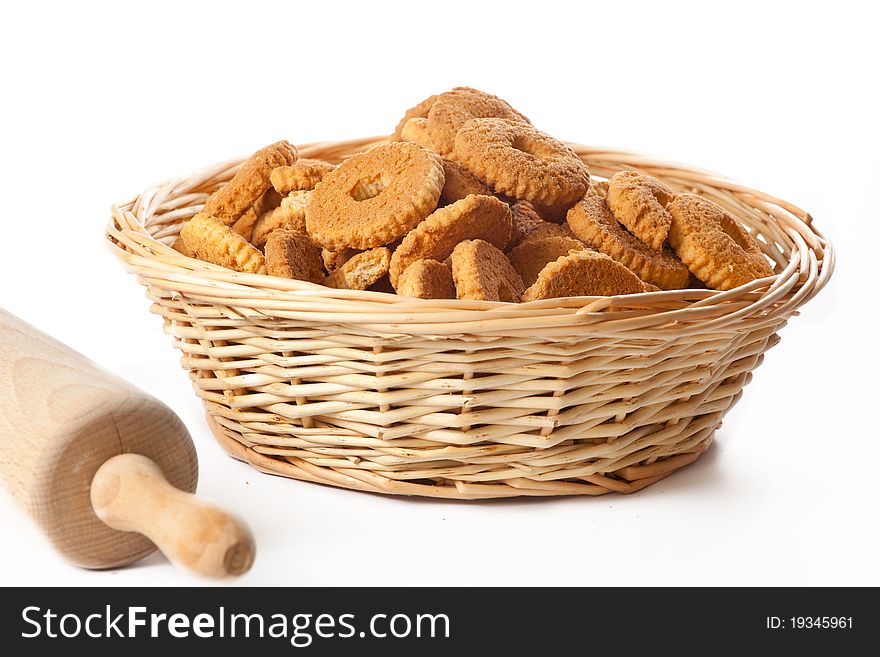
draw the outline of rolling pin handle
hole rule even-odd
[[[115,530],[139,532],[154,542],[170,561],[201,576],[219,578],[240,575],[250,569],[255,556],[255,544],[250,531],[245,524],[219,508],[171,485],[155,462],[144,456],[136,454],[121,454],[107,460],[98,470],[92,480],[90,491],[92,506],[99,519]]]

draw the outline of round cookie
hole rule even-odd
[[[551,236],[536,239],[529,237],[507,254],[511,263],[521,278],[525,287],[530,287],[537,279],[540,273],[547,264],[573,251],[580,251],[586,248],[584,244],[578,240],[562,236]]]
[[[671,217],[666,207],[676,195],[671,189],[655,178],[632,171],[622,171],[615,174],[609,179],[606,197],[607,204],[617,220],[622,224],[634,235],[654,250],[660,250],[667,236],[671,222]]]
[[[296,231],[284,229],[277,229],[269,235],[265,245],[265,256],[267,273],[272,276],[307,281],[314,283],[320,283],[324,277],[323,265],[320,248],[308,235]]]
[[[451,269],[449,265],[430,259],[413,261],[398,277],[397,294],[403,296],[430,299],[451,299],[456,297],[456,293]]]
[[[445,175],[445,181],[440,200],[442,204],[449,204],[462,199],[471,194],[484,195],[493,195],[493,190],[460,164],[444,157],[442,161]],[[412,118],[405,124],[402,133],[402,140],[419,144],[425,148],[434,149],[426,132],[426,120],[421,118]]]
[[[524,290],[523,282],[505,255],[493,245],[481,239],[461,241],[453,251],[451,257],[452,270],[457,298],[462,299],[511,302],[516,303],[520,301]]]
[[[668,237],[670,245],[692,273],[712,289],[728,290],[757,279],[773,275],[773,271],[755,239],[743,228],[737,220],[720,206],[708,199],[692,194],[681,194],[667,206],[673,220]]]
[[[427,133],[435,150],[445,156],[453,152],[457,133],[469,120],[477,118],[501,118],[529,125],[530,121],[501,98],[472,88],[459,87],[436,97],[427,114]]]
[[[498,248],[504,248],[509,238],[511,227],[511,215],[509,207],[497,198],[489,196],[471,195],[461,200],[437,210],[407,234],[401,243],[394,251],[389,272],[391,283],[396,287],[398,278],[403,271],[416,260],[431,259],[442,262],[448,258],[457,244],[463,240],[472,239],[484,239]]]
[[[388,244],[406,234],[436,208],[445,179],[442,163],[438,155],[413,143],[395,142],[376,147],[366,152],[352,156],[326,175],[313,191],[305,211],[307,232],[324,247],[331,250],[340,250],[347,247],[361,250]]]
[[[687,286],[689,279],[689,270],[666,246],[659,250],[654,250],[623,228],[611,212],[604,198],[595,194],[589,194],[568,211],[567,223],[576,236],[588,246],[608,255],[628,268],[643,280],[664,289],[680,289]]]
[[[650,289],[631,271],[605,254],[589,250],[584,250],[568,254],[545,266],[539,275],[535,283],[526,290],[522,300],[526,302],[552,298],[576,296],[610,296],[646,292]]]
[[[587,166],[568,146],[524,123],[503,119],[473,119],[462,126],[455,139],[454,158],[495,190],[517,199],[523,199],[546,206],[570,205],[584,196],[588,188],[590,176]]]

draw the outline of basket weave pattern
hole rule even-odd
[[[598,178],[623,169],[636,169],[657,177],[677,190],[703,194],[735,213],[751,230],[775,266],[775,276],[726,292],[683,290],[605,298],[555,299],[528,304],[412,299],[379,293],[334,290],[303,282],[237,273],[185,257],[169,248],[183,223],[200,209],[210,193],[232,176],[241,161],[228,162],[151,188],[133,200],[114,207],[107,235],[114,252],[147,289],[153,312],[162,316],[204,405],[214,434],[232,455],[270,473],[366,491],[466,499],[528,495],[595,494],[637,491],[696,459],[708,447],[724,415],[734,405],[789,317],[822,288],[833,271],[834,253],[806,213],[788,203],[707,172],[631,153],[571,145]],[[381,138],[303,146],[300,155],[336,161],[381,142]]]

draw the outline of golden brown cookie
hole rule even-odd
[[[183,255],[187,257],[194,258],[196,257],[189,249],[186,245],[181,235],[179,233],[171,248]]]
[[[182,229],[180,235],[187,249],[194,257],[235,271],[252,273],[265,274],[266,270],[263,254],[225,224],[215,218],[200,211]]]
[[[607,196],[608,186],[608,181],[598,180],[594,178],[591,178],[590,186],[587,195],[595,195],[604,198]]]
[[[511,214],[508,206],[496,197],[473,195],[437,210],[407,234],[393,254],[389,273],[392,284],[396,287],[399,275],[416,260],[431,259],[442,262],[450,255],[457,244],[465,239],[483,239],[502,249],[509,239],[511,227]]]
[[[390,252],[388,248],[381,247],[358,253],[326,277],[322,283],[326,286],[339,289],[364,290],[375,283],[387,273],[390,260]]]
[[[299,158],[294,165],[278,167],[271,172],[270,179],[273,188],[283,196],[287,196],[291,191],[312,190],[321,181],[326,174],[337,167],[322,160]]]
[[[680,289],[687,286],[689,278],[688,268],[666,247],[656,251],[624,229],[611,212],[604,198],[594,194],[589,194],[568,211],[567,222],[574,234],[589,247],[608,255],[628,268],[643,280],[664,289]]]
[[[513,108],[505,101],[498,97],[475,89],[464,87],[457,87],[451,91],[438,95],[427,113],[426,132],[435,151],[446,157],[453,152],[456,136],[461,127],[471,119],[480,118],[501,118],[529,125],[529,120]]]
[[[413,143],[396,142],[375,147],[367,152],[352,156],[331,172],[317,185],[306,208],[306,230],[323,246],[331,250],[340,250],[344,248],[366,249],[390,243],[406,234],[436,208],[445,179],[442,163],[438,155]]]
[[[606,201],[615,218],[634,235],[654,250],[660,250],[668,234],[671,218],[666,207],[676,195],[671,189],[655,178],[632,171],[622,171],[617,173],[609,180]]]
[[[544,222],[533,231],[526,239],[541,239],[549,237],[563,237],[577,239],[576,236],[567,224],[559,224]]]
[[[251,242],[258,248],[263,248],[270,234],[275,230],[282,228],[298,232],[305,233],[305,208],[313,191],[293,191],[282,199],[279,207],[260,216],[253,228]]]
[[[453,278],[458,299],[497,301],[517,303],[521,300],[524,288],[522,280],[505,255],[490,243],[480,239],[461,241],[453,250],[451,258]]]
[[[320,254],[320,248],[307,234],[285,229],[277,229],[268,236],[265,247],[266,268],[269,275],[278,277],[308,281],[314,283],[321,283],[324,277],[323,265]]]
[[[413,261],[398,277],[397,294],[403,296],[430,299],[451,299],[456,298],[456,293],[450,265],[429,259]]]
[[[589,171],[585,163],[566,145],[527,124],[506,119],[487,118],[471,120],[462,126],[455,139],[454,158],[497,191],[517,199],[523,199],[546,206],[571,205],[585,195],[589,184]]]
[[[233,231],[250,241],[253,233],[253,227],[261,216],[271,212],[280,206],[283,197],[274,189],[270,187],[255,204],[232,225]]]
[[[493,190],[457,162],[444,158],[442,162],[445,176],[445,182],[441,194],[440,203],[446,205],[462,199],[471,194],[482,195],[493,195]],[[413,118],[406,122],[402,132],[402,140],[415,143],[433,150],[431,142],[426,132],[426,120],[421,118]]]
[[[508,258],[522,280],[525,287],[531,286],[537,279],[539,274],[546,265],[571,252],[586,249],[585,245],[578,240],[567,237],[557,236],[536,239],[531,237],[527,238],[518,246],[511,250],[508,254]]]
[[[322,260],[325,268],[329,273],[341,266],[359,252],[354,249],[344,249],[340,251],[331,251],[325,248],[321,252]]]
[[[450,204],[465,198],[469,195],[483,195],[492,196],[494,191],[485,184],[460,164],[451,160],[443,159],[443,165],[445,176],[445,183],[441,193],[441,203]]]
[[[543,225],[548,224],[538,214],[534,209],[531,203],[524,201],[517,201],[511,205],[510,204],[512,224],[510,239],[506,248],[508,251],[516,246],[530,234]]]
[[[424,118],[411,118],[404,124],[400,134],[400,140],[415,143],[431,150],[433,150],[431,141],[427,134],[427,120]]]
[[[681,194],[667,206],[673,220],[668,239],[673,249],[694,275],[713,289],[728,290],[757,279],[773,275],[773,271],[757,242],[732,215],[711,200],[692,194]]]
[[[293,164],[297,158],[297,149],[286,141],[280,141],[259,150],[243,163],[231,180],[214,192],[203,208],[204,213],[214,217],[226,225],[231,226],[260,199],[269,188],[271,172],[278,167]]]
[[[438,96],[432,95],[406,111],[404,116],[400,121],[391,136],[391,141],[410,140],[404,139],[402,134],[406,124],[410,119],[417,118],[425,119]]]
[[[589,250],[583,250],[570,253],[546,265],[539,275],[535,283],[526,290],[523,296],[524,302],[560,297],[579,296],[610,296],[646,292],[646,284],[631,271],[605,254]]]

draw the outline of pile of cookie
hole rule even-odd
[[[182,229],[174,248],[187,255],[238,271],[296,279],[340,289],[385,291],[411,297],[525,302],[558,297],[618,295],[694,287],[726,290],[774,273],[756,240],[727,210],[702,196],[676,192],[657,179],[635,171],[620,171],[606,181],[592,180],[587,166],[568,146],[533,127],[530,121],[501,98],[464,86],[429,98],[407,111],[388,142],[338,163],[299,158],[296,148],[284,140],[257,151]]]

